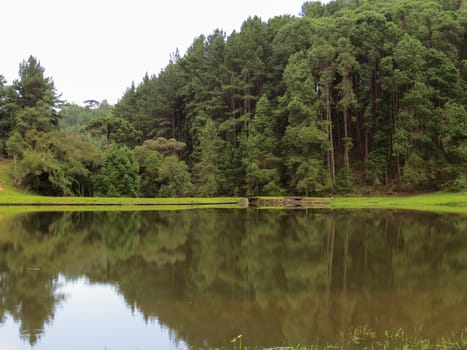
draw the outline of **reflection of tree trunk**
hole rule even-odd
[[[388,260],[389,264],[388,265],[390,269],[390,278],[391,276],[390,285],[390,291],[391,309],[390,307],[391,313],[391,319],[395,313],[397,307],[396,302],[397,304],[394,279],[393,261],[392,263],[393,251],[393,245],[391,242],[391,236],[389,232],[389,221],[388,216],[385,217],[384,228],[385,236],[388,241],[389,241],[388,248]],[[396,247],[397,245],[397,240],[396,242]]]
[[[232,267],[232,271],[233,281],[231,289],[231,298],[233,301],[235,294],[236,284],[237,278],[236,267],[235,260],[232,256],[231,261]]]
[[[346,223],[344,242],[344,264],[343,283],[343,289],[344,295],[347,291],[347,275],[348,261],[349,241],[349,234],[348,230],[349,224],[348,219]]]
[[[176,274],[175,265],[172,265],[171,269],[172,271],[172,285],[175,289],[177,287],[176,284]]]
[[[394,281],[393,267],[392,256],[393,246],[390,233],[389,232],[389,228],[388,230],[389,224],[388,218],[389,217],[385,216],[384,221],[384,233],[385,239],[388,241],[387,248],[388,246],[387,253],[388,266],[390,270],[391,278],[390,282],[391,284],[391,288],[393,287]]]
[[[399,247],[400,245],[401,232],[401,228],[400,219],[398,219],[398,226],[396,240],[396,246]]]
[[[250,299],[251,294],[252,296],[252,291],[250,283],[251,279],[250,278],[250,273],[249,264],[247,263],[245,267],[246,285],[246,296],[245,294],[246,299],[245,301],[251,300]],[[249,248],[248,244],[245,248],[245,254],[246,256],[250,256],[248,249]]]
[[[365,236],[364,250],[363,255],[364,253],[364,268],[365,276],[368,270],[368,257],[367,240]]]
[[[327,298],[329,298],[331,287],[332,280],[333,260],[334,247],[335,231],[335,222],[334,218],[331,218],[331,221],[328,234],[327,245],[328,268],[327,285]]]
[[[106,254],[106,275],[108,282],[110,279],[110,266],[108,257]]]

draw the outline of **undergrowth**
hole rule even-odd
[[[324,343],[318,340],[314,344],[304,345],[270,347],[250,346],[243,345],[245,342],[241,334],[230,341],[231,345],[228,347],[219,347],[209,349],[211,350],[355,350],[359,349],[374,350],[428,350],[432,349],[441,350],[463,350],[467,349],[467,328],[457,332],[453,332],[450,336],[431,339],[422,336],[410,334],[404,330],[400,329],[394,332],[385,331],[384,334],[378,334],[366,326],[359,326],[340,333],[339,338],[335,343]]]

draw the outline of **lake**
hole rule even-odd
[[[386,210],[319,210],[194,209],[181,211],[32,213],[2,218],[0,222],[0,350],[44,349],[48,350],[93,349],[99,350],[194,349],[233,345],[228,341],[241,334],[243,345],[267,347],[337,341],[340,332],[364,325],[378,333],[401,328],[426,337],[444,336],[467,326],[467,219],[463,215]]]

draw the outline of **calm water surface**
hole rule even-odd
[[[330,342],[337,341],[340,331],[365,324],[377,332],[402,328],[429,337],[443,336],[467,326],[467,216],[395,211],[336,211],[203,210],[144,212],[38,213],[3,218],[0,222],[0,349],[11,350],[35,349],[57,350],[68,349],[124,350],[169,349],[195,349],[229,345],[229,340],[242,333],[245,345],[273,346],[314,343],[317,338]]]

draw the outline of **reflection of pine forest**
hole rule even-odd
[[[52,79],[46,77],[39,61],[32,56],[20,64],[19,79],[10,85],[0,75],[0,156],[8,156],[18,163],[14,175],[17,183],[43,194],[56,195],[145,196],[151,197],[190,196],[273,195],[288,193],[301,195],[377,191],[457,190],[466,188],[467,148],[467,2],[457,0],[335,0],[325,4],[315,1],[304,2],[300,17],[280,16],[264,21],[257,17],[246,19],[240,30],[229,34],[220,30],[196,37],[185,54],[174,53],[166,67],[158,74],[144,77],[141,83],[131,85],[114,107],[105,101],[86,100],[86,107],[61,103]]]
[[[127,303],[139,309],[147,319],[156,318],[173,330],[176,337],[185,341],[191,346],[221,345],[236,335],[243,334],[245,340],[264,345],[287,343],[310,343],[318,337],[322,339],[332,338],[337,331],[356,325],[367,324],[378,331],[402,327],[409,330],[422,325],[426,335],[440,335],[465,326],[467,316],[459,310],[467,310],[467,230],[465,217],[424,213],[320,211],[193,210],[180,212],[104,212],[82,213],[39,213],[4,219],[0,233],[0,320],[10,315],[19,323],[23,337],[34,344],[47,322],[53,322],[55,309],[65,297],[58,292],[58,275],[71,279],[85,277],[94,283],[104,282],[114,284]]]

